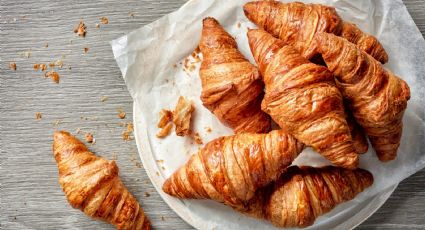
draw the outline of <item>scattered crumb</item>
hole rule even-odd
[[[121,127],[123,127],[127,124],[124,122],[118,122],[117,125]]]
[[[202,139],[199,134],[199,133],[196,132],[193,137],[196,143],[200,145],[204,144],[203,143]]]
[[[74,29],[74,33],[77,33],[78,36],[85,37],[86,33],[87,33],[86,28],[87,28],[83,21],[80,21],[80,22],[76,28]]]
[[[122,136],[123,140],[127,141],[132,140],[131,136],[130,136],[134,129],[133,124],[132,122],[128,122],[126,125],[126,130],[122,132]]]
[[[56,120],[53,124],[53,126],[57,127],[58,125],[62,123],[62,120]]]
[[[35,119],[37,120],[41,120],[42,118],[42,114],[40,112],[36,112],[35,115]]]
[[[166,124],[156,135],[157,138],[163,138],[169,135],[171,130],[173,126],[173,123],[170,122]]]
[[[165,217],[163,216],[161,216],[161,220],[164,221],[165,221]]]
[[[62,68],[63,66],[63,60],[61,59],[59,59],[55,61],[54,64],[56,66]]]
[[[50,77],[56,84],[59,84],[59,78],[60,80],[59,75],[58,73],[54,71],[49,71],[51,72],[47,72],[45,75],[46,77]]]
[[[211,127],[205,127],[206,132],[211,133],[212,130]]]
[[[165,160],[156,160],[156,162],[162,164],[164,161]]]
[[[9,62],[9,68],[12,70],[16,71],[17,67],[16,63],[15,62],[11,62],[10,64]]]
[[[84,47],[83,49],[84,53],[88,53],[89,49],[88,47]]]
[[[102,24],[108,24],[109,22],[108,18],[106,17],[101,17],[100,19]]]
[[[157,124],[158,129],[159,128],[164,128],[166,124],[172,120],[172,115],[173,115],[171,111],[164,109],[163,109],[159,112],[160,118]]]
[[[137,162],[135,163],[136,167],[141,168],[143,167],[141,163],[139,162]]]
[[[161,169],[165,171],[165,167],[163,166],[161,166]]]
[[[31,49],[27,51],[25,51],[20,53],[20,56],[28,58],[30,58],[32,53],[31,50]]]
[[[126,125],[127,129],[127,132],[133,132],[134,130],[134,126],[132,122],[128,122]]]
[[[47,48],[48,48],[48,43],[45,43],[44,47]]]
[[[100,28],[100,24],[98,23],[97,22],[95,26],[98,30]]]
[[[173,68],[177,68],[177,64],[175,64],[174,63]]]
[[[55,63],[53,62],[51,62],[48,64],[50,68],[54,68],[55,67]]]
[[[71,66],[68,66],[68,69],[71,70]]]
[[[241,23],[239,21],[237,24],[237,28],[240,28],[241,27]]]
[[[45,71],[47,69],[47,65],[43,63],[38,66],[40,66],[40,70],[43,71]]]
[[[158,171],[156,171],[156,175],[159,176],[160,175]]]
[[[80,127],[79,129],[78,127],[75,131],[76,134],[79,134],[81,131]]]
[[[144,194],[145,197],[150,197],[150,193],[146,192]]]
[[[133,12],[129,12],[129,16],[133,18],[134,18],[135,13]]]
[[[124,119],[126,117],[126,113],[123,111],[119,111],[118,117],[121,119]]]
[[[34,70],[37,70],[35,71],[39,70],[40,66],[41,65],[37,63],[33,65]]]
[[[118,158],[116,153],[112,153],[112,160],[117,160],[117,158]]]
[[[106,96],[102,96],[100,100],[102,101],[100,102],[104,102],[108,100],[110,98]]]
[[[94,143],[95,141],[93,136],[94,135],[90,133],[86,133],[85,136],[85,140],[89,143]]]
[[[189,134],[190,132],[190,124],[192,112],[194,111],[194,107],[192,102],[185,99],[184,97],[180,96],[176,106],[173,112],[173,122],[176,126],[175,131],[178,136],[185,136]]]

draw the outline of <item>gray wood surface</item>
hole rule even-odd
[[[0,197],[0,229],[112,229],[109,225],[91,220],[79,211],[72,209],[66,200],[57,182],[57,169],[51,152],[52,132],[58,129],[65,129],[74,133],[78,127],[84,132],[93,132],[97,142],[89,147],[98,154],[111,159],[116,157],[123,181],[142,204],[156,229],[192,229],[167,206],[155,191],[139,161],[135,141],[122,141],[121,134],[124,129],[118,123],[132,121],[132,103],[112,54],[109,41],[155,20],[181,6],[186,1],[182,0],[157,1],[153,0],[134,1],[130,0],[71,1],[31,0],[8,1],[0,0],[0,63],[0,99],[0,145],[1,155],[0,180],[1,184]],[[359,227],[359,229],[425,229],[425,169],[403,182],[383,207]],[[33,69],[35,63],[47,63],[63,58],[63,68],[55,68],[60,75],[60,84],[55,84],[40,72]],[[405,4],[423,34],[425,30],[425,1],[406,0]],[[85,38],[78,37],[72,31],[81,19],[86,23],[88,32]],[[109,19],[109,25],[100,24],[99,30],[95,26],[103,15]],[[127,117],[122,120],[116,117],[120,108],[127,113]],[[11,71],[8,66],[10,62],[17,62],[17,71]],[[41,112],[42,120],[35,120],[35,112]],[[25,57],[22,52],[30,51],[30,58]],[[105,102],[100,101],[102,96],[110,97]],[[88,54],[83,52],[83,47],[89,47]],[[77,136],[83,139],[84,133]]]

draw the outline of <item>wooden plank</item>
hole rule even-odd
[[[64,129],[74,132],[78,128],[85,132],[93,132],[97,142],[89,147],[98,154],[110,158],[116,157],[123,181],[142,204],[156,229],[192,229],[167,206],[155,191],[139,162],[135,141],[123,141],[121,135],[124,128],[117,123],[132,121],[132,101],[128,93],[112,55],[109,41],[155,20],[181,6],[185,1],[179,0],[155,1],[151,0],[137,1],[127,0],[123,1],[103,0],[93,2],[77,0],[63,2],[42,0],[38,1],[22,0],[18,1],[2,1],[0,9],[0,44],[1,48],[0,89],[1,106],[0,127],[1,132],[0,139],[1,163],[0,172],[1,190],[0,227],[6,229],[99,229],[112,229],[109,225],[91,220],[77,210],[71,209],[57,183],[57,171],[51,150],[52,132],[57,129]],[[394,229],[405,228],[425,228],[425,208],[424,199],[425,171],[421,171],[414,176],[404,181],[384,206],[360,227],[365,229],[376,228]],[[63,67],[57,70],[60,75],[60,84],[55,84],[49,79],[45,79],[43,73],[32,68],[35,63],[49,63],[63,58]],[[405,2],[415,21],[423,34],[425,30],[425,1],[410,0]],[[79,37],[72,31],[81,19],[86,23],[88,32],[85,38]],[[95,28],[103,15],[109,19],[109,24]],[[122,120],[117,117],[118,110],[124,110],[128,115]],[[16,62],[18,71],[13,71],[8,68],[9,62]],[[42,120],[35,120],[35,112],[41,112]],[[29,59],[20,53],[31,50]],[[101,96],[107,96],[108,100],[101,102]],[[87,53],[82,52],[85,47],[89,48]],[[77,134],[82,139],[84,134]],[[147,192],[150,196],[144,197]]]

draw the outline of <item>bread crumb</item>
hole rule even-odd
[[[44,48],[48,48],[49,44],[48,46],[48,43],[45,43]]]
[[[86,133],[85,136],[85,140],[89,143],[94,143],[95,141],[94,137],[92,136],[94,135],[90,133]]]
[[[33,69],[37,71],[38,69],[39,71],[40,65],[37,63],[33,65]]]
[[[132,122],[128,122],[126,125],[127,129],[127,132],[133,132],[134,130],[134,126]]]
[[[40,70],[43,71],[45,71],[47,69],[47,65],[43,63],[38,66],[40,66]]]
[[[79,129],[78,127],[75,131],[76,134],[79,134],[81,131],[80,127]]]
[[[205,127],[206,132],[211,133],[212,130],[211,127]]]
[[[121,127],[123,127],[127,124],[124,122],[118,122],[117,125]]]
[[[143,167],[141,163],[139,162],[137,162],[135,163],[136,167],[141,168]]]
[[[175,64],[174,63],[173,68],[177,68],[177,64]]]
[[[132,140],[131,136],[130,136],[133,131],[134,131],[134,127],[132,122],[129,122],[125,124],[126,126],[126,130],[122,132],[122,136],[123,140],[127,141]]]
[[[17,67],[16,63],[14,62],[10,62],[9,64],[9,68],[12,70],[16,71]]]
[[[126,117],[126,113],[123,111],[119,111],[118,117],[121,119],[124,119]]]
[[[98,30],[100,28],[100,24],[98,23],[96,23],[95,26]]]
[[[196,132],[193,137],[195,141],[197,144],[202,145],[203,143],[202,139],[199,134],[200,133]]]
[[[165,167],[163,166],[161,166],[161,169],[165,171]]]
[[[108,24],[109,22],[108,18],[106,17],[101,17],[100,19],[102,24]]]
[[[146,192],[144,194],[145,197],[150,197],[150,193]]]
[[[56,127],[63,122],[61,121],[63,120],[56,120],[53,124],[54,127]]]
[[[165,217],[163,216],[161,216],[161,220],[164,221],[165,221]]]
[[[35,119],[37,120],[41,120],[42,118],[42,114],[40,112],[36,112],[35,115]]]
[[[77,33],[78,36],[85,37],[86,33],[87,33],[86,28],[87,28],[83,21],[80,21],[80,22],[76,28],[74,29],[74,33]]]
[[[171,130],[173,126],[173,123],[170,122],[166,124],[156,135],[157,138],[163,138],[169,135]]]
[[[194,111],[194,107],[192,102],[185,99],[184,97],[180,96],[176,106],[173,112],[173,122],[175,125],[175,131],[178,136],[185,136],[189,134],[190,132],[190,124],[192,112]]]
[[[133,12],[129,12],[129,16],[133,18],[134,18],[135,13]]]
[[[158,129],[159,128],[164,128],[166,124],[172,120],[172,115],[173,115],[171,111],[164,109],[163,109],[159,112],[160,118],[157,124]]]
[[[51,72],[47,72],[45,75],[46,77],[50,77],[53,81],[54,82],[57,84],[59,84],[59,78],[60,80],[59,75],[58,73],[54,71],[49,71]]]
[[[241,27],[241,23],[239,21],[237,24],[237,28],[240,28]]]
[[[108,100],[110,98],[106,96],[102,96],[100,100],[102,101],[100,102],[104,102]]]
[[[84,53],[88,53],[89,49],[88,47],[84,47],[83,49]]]
[[[164,161],[165,160],[156,160],[156,162],[162,164]]]
[[[116,153],[112,153],[112,160],[117,160],[117,158],[118,158]]]
[[[156,171],[156,175],[159,176],[160,175],[158,171]]]
[[[25,51],[20,53],[20,56],[23,57],[30,58],[32,53],[31,50],[31,49],[27,51]]]
[[[62,68],[63,66],[63,60],[61,59],[59,59],[55,61],[54,64],[56,66]]]

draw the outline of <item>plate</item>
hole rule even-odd
[[[162,185],[166,178],[166,173],[163,172],[163,166],[157,160],[154,147],[148,137],[148,128],[139,107],[139,103],[135,102],[133,108],[134,134],[140,158],[148,175],[157,191],[168,205],[184,220],[197,229],[239,229],[242,225],[244,229],[278,229],[267,222],[245,216],[234,211],[230,208],[216,202],[205,200],[182,200],[169,196],[162,191]],[[364,221],[380,208],[390,196],[397,186],[395,185],[362,202],[351,201],[341,204],[329,213],[317,219],[315,224],[305,229],[352,229],[360,224]]]

